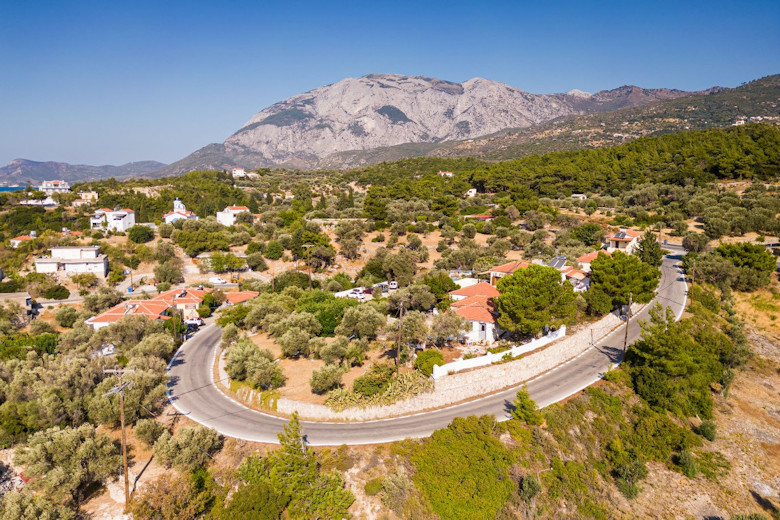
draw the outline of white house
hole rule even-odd
[[[50,181],[43,181],[42,184],[37,189],[49,195],[56,193],[65,193],[70,192],[70,187],[69,183],[63,180],[54,180]]]
[[[171,224],[179,220],[198,220],[198,216],[191,211],[187,210],[185,205],[180,199],[176,198],[173,203],[173,211],[167,213],[162,216],[165,223]]]
[[[72,206],[75,208],[90,205],[90,201],[86,199],[80,198],[76,199],[72,202]]]
[[[571,196],[572,199],[577,200],[586,200],[587,198],[588,197],[584,194],[577,193],[573,193]]]
[[[235,167],[237,168],[232,168],[232,176],[235,178],[241,178],[246,177],[246,172],[244,168]]]
[[[83,273],[92,273],[104,277],[108,274],[108,257],[104,254],[100,254],[99,246],[58,246],[50,249],[50,256],[34,259],[37,273],[56,273],[62,271],[68,276]]]
[[[99,198],[98,192],[94,191],[83,191],[78,193],[80,198],[89,202],[97,202]]]
[[[499,279],[512,274],[516,271],[523,268],[527,268],[529,264],[523,261],[513,261],[491,268],[489,272],[490,279],[489,280],[491,285],[496,285]]]
[[[112,210],[107,208],[101,208],[95,212],[94,216],[90,218],[90,229],[107,230],[107,231],[122,232],[126,231],[131,227],[135,225],[135,214],[133,210],[129,209],[116,209]]]
[[[236,216],[241,213],[245,212],[249,212],[249,208],[245,206],[228,206],[222,211],[216,213],[216,220],[221,224],[225,226],[231,226],[235,224]]]
[[[501,294],[493,286],[487,283],[481,282],[460,288],[449,293],[453,301],[451,307],[454,312],[469,322],[469,326],[464,335],[466,340],[471,343],[491,343],[498,339],[500,332],[496,322],[497,312],[493,299]]]
[[[440,171],[439,170],[438,175],[443,177],[452,178],[454,174],[450,171]]]
[[[638,242],[641,235],[640,232],[627,229],[620,229],[618,232],[606,237],[607,246],[606,250],[611,253],[612,252],[618,250],[622,251],[628,254],[632,254],[638,247]]]
[[[472,198],[476,196],[477,192],[478,191],[474,188],[472,188],[466,191],[466,197],[468,198]]]
[[[10,246],[14,249],[18,248],[21,244],[25,242],[34,240],[37,236],[36,231],[31,231],[29,235],[19,236],[9,240]]]

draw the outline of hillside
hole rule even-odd
[[[438,143],[489,135],[510,128],[529,128],[563,117],[607,111],[693,95],[702,95],[722,90],[718,88],[694,93],[668,89],[647,89],[631,86],[590,94],[576,90],[561,94],[532,94],[502,83],[479,78],[457,83],[426,77],[414,77],[386,74],[371,74],[360,78],[348,78],[277,103],[259,112],[223,143],[210,145],[160,171],[159,175],[178,174],[197,169],[220,169],[238,165],[252,168],[274,166],[298,168],[325,167],[342,167],[385,160],[384,149],[394,147],[389,159],[427,154]]]
[[[143,176],[163,168],[166,164],[155,161],[144,161],[128,163],[120,166],[106,165],[101,166],[83,165],[76,165],[60,162],[41,162],[24,159],[16,159],[0,168],[0,184],[13,185],[37,184],[44,180],[62,179],[70,182],[94,180],[114,177],[118,179],[123,179],[138,176]]]

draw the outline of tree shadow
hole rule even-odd
[[[778,507],[774,505],[771,501],[765,498],[752,489],[750,492],[753,498],[762,509],[769,512],[774,514],[778,511]]]

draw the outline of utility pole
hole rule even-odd
[[[406,302],[402,301],[400,304],[398,326],[398,329],[396,345],[396,354],[395,358],[396,372],[398,372],[400,363],[400,350],[402,331],[402,321],[405,309]]]
[[[689,295],[691,299],[691,301],[693,301],[694,293],[695,280],[696,268],[696,258],[694,257],[692,261],[692,269],[691,288],[690,293]]]
[[[625,359],[625,355],[627,348],[627,344],[628,332],[630,321],[631,312],[632,298],[632,293],[629,293],[628,305],[626,313],[626,322],[624,338],[623,351],[624,357]]]
[[[124,399],[124,389],[130,385],[130,383],[124,383],[122,379],[124,374],[129,373],[133,373],[134,369],[103,369],[104,374],[112,374],[117,376],[119,383],[104,395],[119,394],[121,432],[121,440],[123,464],[125,500],[125,509],[129,504],[130,497],[128,471],[127,448],[125,426]]]

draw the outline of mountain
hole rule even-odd
[[[372,74],[358,78],[349,78],[293,97],[270,106],[254,116],[223,143],[212,144],[161,170],[158,174],[178,174],[195,169],[240,166],[251,168],[277,166],[309,168],[334,163],[338,166],[347,166],[351,162],[339,163],[338,157],[372,155],[378,150],[398,146],[424,151],[439,143],[475,138],[510,129],[533,127],[562,117],[608,111],[693,95],[705,95],[722,89],[694,93],[668,89],[645,89],[631,85],[592,94],[576,90],[558,94],[532,94],[502,83],[479,78],[457,83],[426,77],[415,77],[387,74]]]
[[[59,162],[40,162],[23,159],[16,159],[0,168],[0,184],[9,185],[17,185],[36,184],[44,180],[51,180],[60,179],[73,182],[109,178],[113,177],[118,179],[122,179],[137,176],[145,176],[166,166],[165,164],[155,161],[144,161],[128,163],[120,166],[106,165],[101,166],[81,165],[75,165]]]

